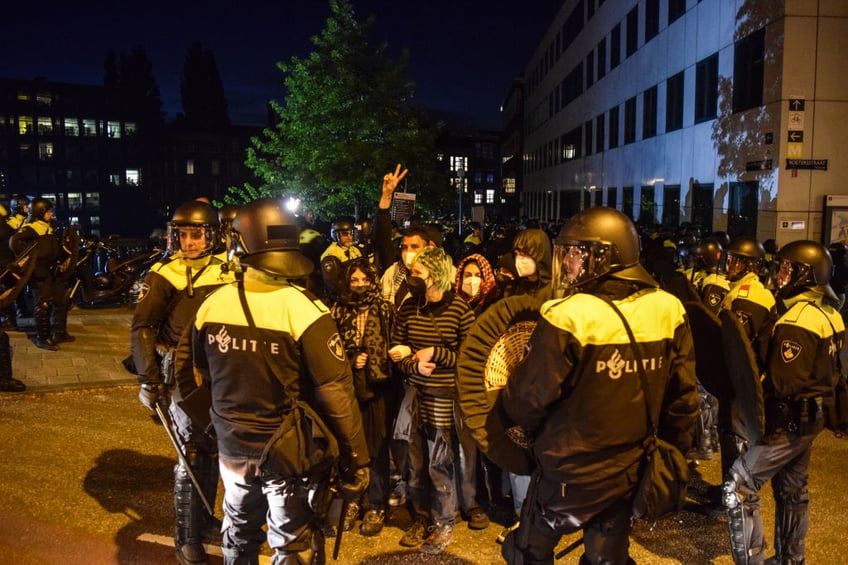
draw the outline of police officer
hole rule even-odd
[[[723,301],[729,290],[730,286],[725,275],[718,272],[719,262],[723,255],[723,248],[719,242],[710,238],[706,238],[699,241],[692,251],[691,255],[692,261],[692,267],[686,270],[686,276],[700,295],[701,300],[708,309],[715,314],[719,312]]]
[[[297,398],[313,398],[319,412],[339,440],[343,473],[342,487],[348,497],[358,497],[367,486],[369,457],[353,387],[351,370],[336,325],[325,306],[307,291],[288,280],[305,278],[313,269],[313,263],[300,253],[296,219],[273,198],[258,199],[242,207],[233,222],[234,238],[238,244],[238,262],[244,270],[243,281],[223,287],[201,306],[180,348],[180,359],[192,359],[206,386],[211,386],[211,417],[219,442],[221,476],[225,487],[223,543],[224,564],[258,563],[258,555],[265,536],[261,528],[268,520],[267,542],[275,551],[274,564],[323,564],[323,537],[315,522],[310,497],[310,481],[304,476],[287,476],[272,468],[259,469],[263,451]],[[189,370],[188,386],[195,386]],[[180,369],[180,387],[184,382]]]
[[[805,563],[805,539],[809,524],[809,492],[807,487],[812,443],[824,426],[823,405],[832,401],[840,367],[839,356],[844,340],[844,323],[837,309],[838,298],[829,285],[833,261],[827,250],[816,242],[803,240],[786,244],[777,254],[778,271],[776,275],[777,296],[782,314],[774,326],[769,347],[763,391],[765,403],[765,434],[763,440],[752,446],[734,462],[725,480],[723,501],[727,509],[732,555],[736,564],[761,564],[765,562],[765,543],[758,491],[770,479],[775,498],[775,558],[770,562],[783,565],[797,565]]]
[[[519,529],[507,536],[501,551],[509,564],[552,564],[554,549],[562,535],[583,528],[585,549],[580,563],[628,563],[629,534],[632,528],[632,499],[644,453],[643,442],[648,434],[647,393],[659,436],[685,451],[691,444],[698,407],[692,336],[681,301],[664,291],[639,263],[639,239],[634,225],[626,216],[611,208],[597,207],[579,212],[564,225],[555,243],[553,285],[554,299],[542,305],[540,320],[530,339],[526,358],[515,370],[502,393],[505,412],[529,437],[537,464],[522,511]],[[637,348],[632,345],[622,321],[609,302],[618,307],[635,334]],[[644,392],[636,363],[643,365],[651,389]]]
[[[131,326],[131,351],[140,384],[139,398],[143,405],[154,411],[158,403],[163,409],[167,407],[187,460],[203,489],[207,500],[215,501],[218,479],[215,442],[203,429],[199,429],[177,404],[182,398],[176,389],[171,396],[174,350],[184,329],[206,296],[221,285],[233,280],[232,274],[222,272],[222,260],[212,254],[217,241],[219,222],[216,210],[209,204],[195,200],[184,203],[176,209],[168,226],[168,256],[151,268],[142,285]],[[214,520],[204,508],[201,497],[192,484],[189,472],[180,461],[174,470],[175,544],[177,557],[183,563],[206,563],[208,558],[202,544]]]
[[[322,260],[328,256],[336,257],[341,263],[361,257],[362,253],[358,246],[355,245],[356,231],[353,219],[348,217],[341,217],[333,221],[331,231],[331,237],[333,240],[320,256]]]
[[[29,284],[33,294],[34,302],[33,314],[35,319],[36,331],[35,345],[40,348],[52,351],[58,350],[58,342],[52,332],[51,312],[55,316],[67,315],[67,309],[63,312],[54,312],[54,304],[57,293],[65,291],[55,284],[54,271],[60,250],[59,241],[55,236],[51,221],[53,217],[53,205],[51,201],[38,196],[31,203],[27,220],[16,233],[11,236],[9,245],[18,257],[35,243],[36,265]],[[60,336],[60,341],[72,341],[64,336]]]
[[[27,196],[17,196],[11,199],[10,204],[12,211],[12,215],[5,220],[14,230],[18,230],[26,221],[29,212],[30,200]]]

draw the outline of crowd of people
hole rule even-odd
[[[728,519],[729,547],[735,563],[767,562],[758,491],[771,479],[776,505],[773,563],[803,564],[809,517],[808,475],[812,442],[821,431],[840,376],[848,260],[844,245],[801,240],[783,245],[720,233],[638,228],[626,215],[604,206],[582,210],[561,225],[532,225],[486,232],[481,224],[469,223],[464,240],[414,218],[402,228],[390,219],[393,192],[408,172],[399,166],[384,176],[380,201],[369,219],[341,217],[324,224],[310,213],[297,217],[272,198],[218,209],[199,199],[178,206],[167,227],[168,254],[147,273],[130,326],[131,367],[139,377],[139,400],[167,425],[181,451],[174,473],[174,544],[180,563],[208,563],[204,543],[219,538],[226,563],[255,563],[265,541],[275,551],[274,563],[321,563],[326,536],[340,535],[327,520],[330,486],[345,499],[339,527],[367,536],[380,535],[393,508],[406,504],[414,520],[398,542],[434,556],[448,548],[460,518],[472,529],[487,529],[493,508],[508,506],[514,517],[498,538],[507,564],[551,563],[561,535],[583,530],[583,563],[628,564],[634,493],[643,468],[645,440],[652,430],[693,460],[720,455],[723,483],[713,487],[711,503],[724,509]],[[520,361],[500,393],[502,408],[536,462],[529,474],[502,469],[485,454],[465,426],[456,376],[463,345],[479,320],[519,296],[538,306],[538,320]],[[36,263],[31,277],[38,346],[51,351],[72,338],[66,331],[67,304],[56,265],[62,243],[51,232],[49,200],[37,199],[22,206],[15,202],[8,223],[9,265],[16,255],[43,245],[50,264],[46,276]],[[708,372],[695,342],[713,328],[735,329],[751,370],[747,384]],[[0,338],[0,390],[25,390],[7,368]],[[764,409],[752,426],[750,399],[738,390],[758,390]],[[214,517],[218,480],[224,484],[224,523]],[[5,320],[14,320],[14,306],[3,304]]]

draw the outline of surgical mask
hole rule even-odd
[[[469,296],[474,297],[478,294],[482,281],[481,277],[475,276],[471,276],[464,279],[462,285],[462,291]]]
[[[402,260],[404,265],[407,269],[411,269],[412,262],[417,254],[417,252],[412,251],[402,252]]]
[[[521,255],[514,258],[516,271],[519,277],[526,277],[537,272],[536,263],[532,258]]]
[[[411,277],[407,277],[407,288],[409,292],[413,297],[417,298],[421,298],[425,296],[427,289],[427,285],[425,280],[419,277]]]

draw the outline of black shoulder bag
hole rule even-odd
[[[252,336],[261,352],[269,369],[281,383],[286,397],[282,422],[265,446],[258,465],[262,471],[281,475],[287,477],[310,477],[315,478],[326,476],[339,459],[339,445],[334,435],[312,406],[290,393],[278,367],[271,358],[267,348],[256,326],[247,302],[243,280],[238,285],[239,298]]]
[[[657,427],[654,421],[650,404],[647,377],[643,365],[640,361],[641,349],[635,338],[628,322],[617,306],[610,300],[599,297],[610,305],[622,321],[630,341],[637,355],[636,363],[646,404],[649,432],[643,444],[645,452],[640,471],[640,480],[633,499],[633,516],[653,521],[682,509],[685,502],[689,477],[689,467],[684,455],[673,445],[657,436]]]

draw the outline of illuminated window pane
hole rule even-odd
[[[126,122],[124,125],[124,132],[126,136],[131,137],[129,136],[134,136],[136,133],[137,127],[135,122]]]
[[[467,171],[468,167],[468,158],[463,156],[451,156],[450,161],[451,171]]]
[[[137,169],[126,169],[126,184],[130,186],[139,186],[141,182],[140,175],[140,171]]]
[[[95,215],[90,217],[90,222],[92,226],[99,226],[100,224],[100,217]]]
[[[112,173],[110,174],[109,175],[109,181],[110,185],[115,186],[120,186],[121,182],[121,175],[118,173]]]
[[[482,195],[480,192],[476,192],[475,191],[473,201],[474,199],[474,204],[482,204]]]
[[[18,127],[20,135],[33,134],[33,118],[30,116],[18,116]]]
[[[195,173],[194,159],[188,159],[186,162],[186,174],[189,175],[194,175]]]
[[[17,100],[20,101],[28,101],[30,100],[30,96],[27,92],[21,91],[20,90],[17,94]]]
[[[121,137],[121,133],[120,122],[116,121],[106,121],[106,136],[111,139],[117,139]]]
[[[48,106],[52,105],[53,99],[51,93],[39,92],[36,96],[36,102],[41,105]]]
[[[76,210],[81,209],[83,201],[82,197],[82,193],[74,192],[68,192],[67,195],[68,206],[69,210]]]
[[[83,127],[82,131],[84,136],[96,136],[96,121],[92,119],[83,119],[82,121]]]
[[[79,226],[79,216],[69,216],[68,221],[69,225]]]
[[[99,192],[86,192],[85,195],[85,207],[89,209],[94,209],[99,208],[100,204],[100,196]],[[92,225],[95,225],[94,217],[92,217]],[[99,225],[99,218],[98,216],[97,224]]]
[[[65,135],[74,137],[79,136],[79,123],[77,118],[65,118],[64,123]]]
[[[489,204],[493,204],[495,200],[495,190],[493,189],[487,189],[486,192],[486,203]]]
[[[39,160],[50,160],[53,156],[53,143],[38,143],[39,153]]]
[[[51,134],[53,131],[53,126],[51,118],[47,117],[38,117],[38,134],[43,135]]]

